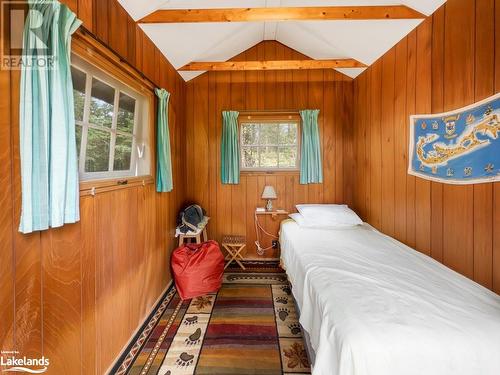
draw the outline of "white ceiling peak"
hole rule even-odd
[[[159,49],[172,64],[177,69],[193,61],[226,61],[264,40],[276,40],[293,49],[313,59],[353,58],[368,65],[373,63],[418,25],[422,20],[359,20],[311,21],[250,22],[155,24],[141,24],[142,28]],[[130,15],[137,20],[159,9],[187,9],[285,7],[318,6],[347,6],[406,5],[424,14],[430,15],[447,0],[216,0],[150,0],[146,1],[132,0],[119,0]],[[336,70],[353,78],[363,72],[363,68],[345,68]],[[185,80],[189,80],[204,72],[179,72]]]

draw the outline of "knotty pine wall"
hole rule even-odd
[[[158,299],[170,280],[168,257],[172,248],[176,214],[184,195],[181,158],[184,151],[185,84],[173,68],[115,0],[81,0],[66,2],[84,22],[84,27],[152,81],[171,92],[169,111],[174,171],[174,192],[165,194],[156,194],[154,185],[131,187],[80,198],[81,222],[61,228],[22,236],[17,230],[21,205],[19,151],[19,71],[0,71],[0,197],[0,350],[16,350],[29,357],[47,356],[51,362],[48,374],[103,374],[111,364]]]
[[[352,143],[351,120],[353,84],[351,79],[331,70],[252,72],[208,72],[187,83],[186,121],[187,168],[187,199],[201,204],[212,218],[208,225],[210,237],[220,241],[224,234],[247,235],[246,258],[258,258],[255,246],[254,210],[258,206],[263,207],[265,202],[260,198],[265,184],[274,185],[278,197],[273,206],[293,211],[296,203],[349,202],[351,188],[348,179],[351,162],[344,157]],[[319,124],[325,176],[323,184],[299,185],[299,173],[242,173],[239,185],[222,185],[220,181],[220,144],[222,124],[221,111],[226,110],[299,110],[309,108],[320,109]],[[265,41],[237,56],[233,60],[246,60],[301,59],[306,57],[275,41]],[[261,222],[268,230],[278,233],[279,221],[266,216]],[[269,250],[265,257],[274,258],[278,256],[277,251]]]
[[[407,174],[409,114],[437,113],[466,106],[500,91],[500,0],[448,0],[446,4],[354,81],[354,120],[355,182],[353,187],[354,206],[364,219],[382,231],[436,259],[453,269],[500,293],[500,183],[456,186],[427,181]]]

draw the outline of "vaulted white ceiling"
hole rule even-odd
[[[264,40],[276,40],[313,59],[353,58],[369,66],[391,48],[419,24],[423,20],[360,20],[314,21],[249,22],[197,23],[140,24],[144,31],[176,69],[194,61],[226,61]],[[136,21],[158,9],[192,9],[265,7],[324,6],[395,5],[406,5],[426,15],[431,14],[447,0],[220,0],[119,0],[122,5]],[[346,68],[337,70],[353,78],[360,74],[365,68]],[[190,80],[204,72],[179,72],[185,80]]]

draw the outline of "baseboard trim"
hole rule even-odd
[[[260,257],[260,258],[255,257],[249,258],[246,257],[242,259],[243,264],[245,260],[246,261],[252,261],[269,262],[273,262],[278,261],[281,259],[279,258],[264,258]]]
[[[108,369],[105,373],[110,375],[116,373],[135,343],[139,338],[141,333],[143,332],[147,325],[154,315],[159,308],[162,302],[171,289],[174,285],[173,280],[171,280],[167,285],[163,291],[153,305],[153,307],[143,320],[142,322],[134,332],[129,340],[120,352],[117,358],[114,362]],[[137,354],[139,354],[141,350],[138,350]],[[147,342],[145,340],[144,344]]]

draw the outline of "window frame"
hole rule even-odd
[[[283,172],[296,172],[300,171],[301,147],[301,134],[302,122],[299,114],[295,112],[291,113],[273,113],[257,112],[248,114],[242,113],[238,117],[238,132],[240,153],[239,158],[240,171],[244,173],[247,172],[266,172],[270,173]],[[279,147],[290,147],[295,145],[266,144],[264,145],[243,145],[242,130],[243,125],[249,123],[258,123],[259,125],[267,123],[271,124],[290,123],[297,123],[297,138],[296,151],[297,149],[296,165],[293,167],[245,167],[243,161],[243,147],[254,147],[259,150],[265,147],[278,147],[278,164],[279,162]],[[260,150],[259,152],[259,164],[260,162]]]
[[[150,115],[151,109],[146,96],[113,76],[113,73],[104,71],[104,69],[97,66],[76,54],[72,54],[71,63],[71,67],[77,69],[85,75],[85,99],[82,120],[75,120],[75,127],[80,125],[82,129],[78,169],[80,181],[85,182],[91,182],[105,180],[114,180],[126,178],[133,178],[143,176],[151,176],[152,160],[146,161],[148,172],[141,174],[136,174],[138,153],[137,146],[138,136],[140,141],[151,149],[151,137],[139,137],[139,131],[144,134],[148,129],[143,129],[143,127],[149,128],[149,121],[147,119]],[[110,128],[90,123],[90,107],[92,95],[92,86],[93,78],[109,86],[114,90],[113,107],[113,116]],[[85,167],[87,148],[87,140],[89,128],[107,132],[110,136],[108,162],[108,171],[86,172]],[[132,133],[128,133],[118,129],[117,126],[120,93],[127,95],[135,100],[134,115],[134,125]],[[113,166],[114,162],[116,141],[117,135],[123,135],[132,138],[130,162],[130,168],[126,170],[110,170]]]

